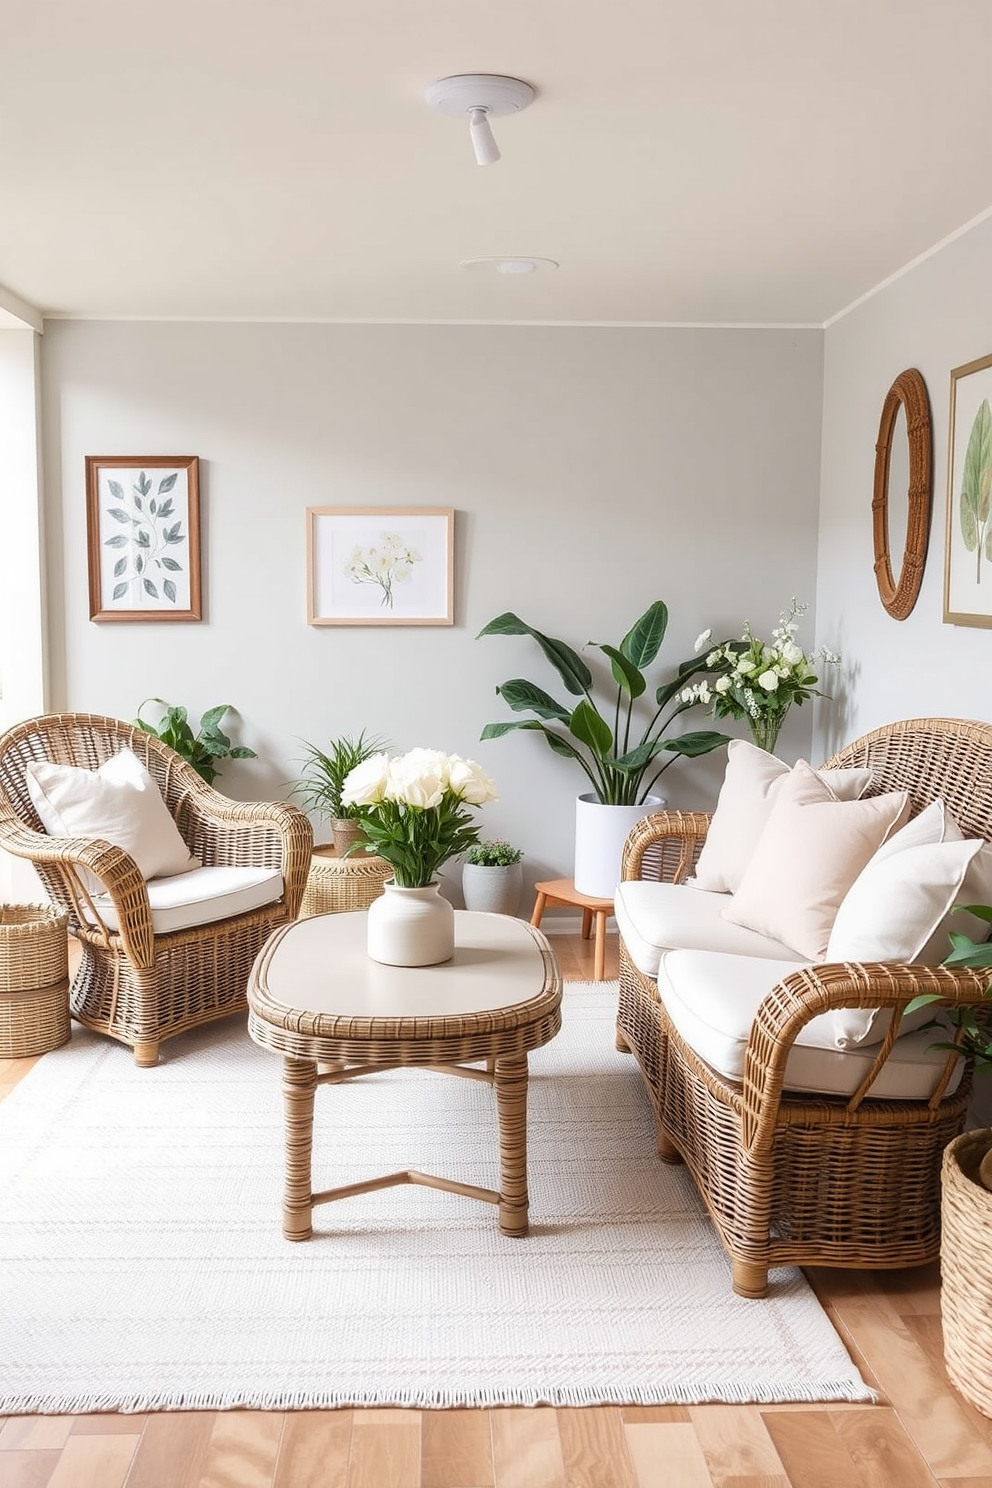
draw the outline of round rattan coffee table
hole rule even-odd
[[[508,916],[456,911],[455,954],[450,962],[423,968],[390,967],[373,961],[366,954],[366,913],[361,910],[301,920],[277,930],[257,957],[248,985],[249,1031],[255,1043],[282,1054],[286,1158],[282,1233],[292,1241],[312,1236],[312,1206],[404,1183],[426,1185],[498,1205],[501,1233],[523,1237],[528,1225],[526,1141],[527,1052],[548,1042],[561,1028],[561,976],[553,953],[542,931]],[[497,1191],[410,1170],[320,1192],[312,1192],[313,1115],[316,1086],[343,1083],[369,1073],[412,1065],[488,1082],[495,1087],[499,1131],[500,1187]]]

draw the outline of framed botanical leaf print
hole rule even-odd
[[[963,626],[992,627],[992,354],[951,370],[949,452],[943,622]]]
[[[187,456],[86,456],[87,524],[90,616],[93,621],[197,621],[201,619],[200,544],[198,458]]]

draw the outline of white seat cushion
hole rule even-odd
[[[743,956],[782,958],[797,964],[807,964],[785,944],[725,920],[721,912],[730,902],[730,894],[710,892],[687,885],[631,880],[618,884],[614,902],[614,911],[618,928],[631,959],[644,976],[656,978],[662,951],[675,947],[735,953]]]
[[[699,1057],[726,1078],[739,1083],[743,1078],[746,1045],[757,1008],[776,983],[798,968],[794,962],[679,949],[665,952],[658,970],[658,991],[672,1025]],[[796,1092],[850,1095],[857,1089],[877,1054],[877,1045],[844,1049],[837,1046],[838,1030],[843,1011],[822,1014],[810,1022],[799,1035],[786,1063],[785,1087]],[[946,1052],[929,1048],[941,1035],[930,1029],[900,1035],[870,1095],[874,1098],[923,1100],[930,1097],[944,1067]],[[963,1068],[959,1061],[947,1091],[956,1090]]]
[[[283,892],[283,877],[278,871],[253,867],[223,866],[206,866],[186,873],[148,881],[146,886],[150,905],[154,934],[159,935],[214,922],[251,911],[278,900]],[[95,895],[93,902],[104,924],[112,931],[120,930],[119,918],[108,894]],[[92,924],[97,922],[87,909],[83,911]]]

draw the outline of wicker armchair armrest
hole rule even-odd
[[[967,969],[886,963],[836,963],[798,969],[773,987],[761,1002],[752,1025],[746,1052],[742,1092],[745,1146],[751,1149],[771,1144],[782,1098],[786,1061],[797,1036],[810,1021],[822,1013],[843,1008],[888,1008],[902,1010],[910,999],[924,992],[938,993],[946,1005],[985,1004],[989,975]],[[900,1018],[894,1017],[885,1038],[873,1047],[878,1053],[872,1067],[847,1105],[854,1111],[868,1092],[898,1035]],[[930,1104],[935,1105],[943,1094],[958,1056],[951,1053]]]
[[[712,818],[712,813],[675,811],[667,811],[646,816],[636,823],[628,836],[622,856],[621,880],[642,879],[679,883],[692,874]]]
[[[242,802],[226,797],[190,770],[182,775],[182,797],[175,809],[177,823],[192,852],[206,865],[250,864],[279,870],[282,875],[290,914],[295,917],[303,894],[312,856],[313,830],[308,817],[296,806],[287,802]]]
[[[145,882],[133,858],[123,849],[101,839],[52,836],[27,827],[11,814],[0,815],[0,847],[43,868],[62,870],[59,876],[65,887],[66,907],[71,907],[73,928],[93,928],[91,919],[83,915],[82,907],[85,903],[100,922],[82,871],[92,875],[103,885],[117,912],[122,940],[126,951],[137,966],[150,966],[153,961],[153,933],[150,908]]]

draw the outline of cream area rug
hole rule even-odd
[[[282,1124],[279,1057],[252,1045],[239,1018],[167,1042],[160,1067],[139,1071],[127,1049],[75,1027],[70,1044],[44,1058],[0,1105],[0,1413],[252,1407],[283,1409],[382,1404],[428,1408],[469,1405],[868,1400],[873,1399],[800,1271],[777,1270],[769,1299],[744,1302],[731,1292],[729,1266],[689,1178],[657,1160],[649,1102],[632,1058],[614,1050],[615,983],[566,985],[563,1032],[531,1057],[529,1136],[530,1236],[502,1238],[493,1206],[412,1185],[368,1193],[315,1209],[313,1240],[294,1244],[281,1238]],[[498,1180],[494,1095],[488,1084],[408,1070],[317,1091],[314,1190],[410,1167],[495,1188]]]

